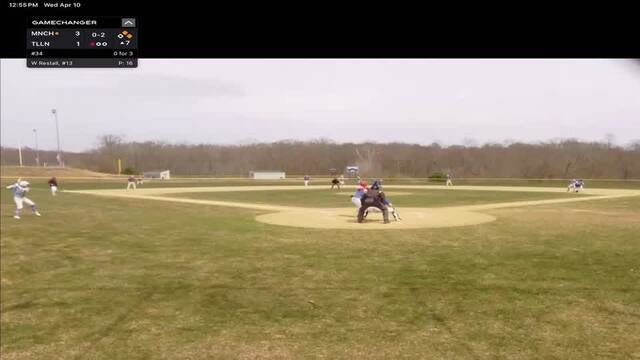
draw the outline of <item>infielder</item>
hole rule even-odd
[[[576,193],[582,190],[584,190],[584,181],[581,179],[572,179],[568,186],[567,191],[575,191]]]
[[[332,181],[331,182],[332,186],[331,184],[331,189],[333,189],[337,186],[338,189],[340,189],[340,181],[336,178],[334,177]]]
[[[134,176],[132,175],[128,177],[127,191],[128,190],[132,188],[135,190],[136,188],[136,180]]]
[[[14,197],[14,201],[16,205],[16,209],[14,217],[16,219],[21,219],[20,215],[24,204],[29,205],[36,216],[41,216],[37,209],[36,205],[33,201],[26,197],[26,193],[30,190],[30,182],[19,179],[15,184],[7,186],[6,188],[12,190]]]

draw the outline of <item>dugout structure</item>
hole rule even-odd
[[[286,176],[285,172],[279,171],[251,171],[250,174],[250,178],[258,180],[282,180],[286,178]]]
[[[170,179],[170,172],[169,170],[165,170],[163,171],[152,171],[144,172],[143,175],[145,178],[166,180]]]

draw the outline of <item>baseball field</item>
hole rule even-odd
[[[350,202],[353,184],[332,191],[327,184],[316,182],[306,189],[299,181],[280,182],[181,180],[148,182],[128,192],[120,179],[60,179],[60,194],[52,197],[44,179],[34,179],[28,196],[38,204],[42,217],[35,217],[26,208],[20,221],[12,218],[14,207],[11,192],[3,188],[1,199],[1,351],[3,359],[288,359],[311,358],[338,359],[640,359],[640,183],[597,183],[580,193],[567,192],[564,183],[474,182],[448,187],[413,180],[385,182],[384,190],[403,219],[383,225],[381,214],[369,214],[365,223],[356,223],[356,209]]]

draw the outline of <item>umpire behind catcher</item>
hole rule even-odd
[[[372,206],[377,208],[382,211],[385,224],[389,223],[389,212],[386,205],[384,201],[385,197],[384,193],[380,190],[380,183],[377,179],[372,185],[370,189],[362,196],[361,201],[361,206],[358,212],[357,221],[361,224],[364,220],[364,215],[368,208]]]

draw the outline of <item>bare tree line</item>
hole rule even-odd
[[[64,153],[63,157],[69,166],[110,173],[117,173],[117,159],[121,159],[123,169],[128,168],[139,174],[144,171],[168,169],[179,175],[236,176],[247,176],[251,170],[278,170],[297,175],[327,175],[332,167],[341,171],[348,165],[359,165],[363,176],[400,177],[428,177],[438,172],[449,172],[456,177],[570,178],[574,177],[632,179],[640,179],[640,141],[635,141],[624,147],[614,145],[611,138],[603,142],[582,142],[574,140],[565,140],[531,144],[524,143],[475,145],[471,140],[464,146],[459,145],[444,147],[437,144],[423,145],[400,143],[337,143],[329,140],[303,141],[286,140],[272,143],[259,143],[242,145],[174,144],[159,142],[126,142],[118,136],[104,135],[99,138],[99,145],[93,150],[82,153]],[[2,165],[18,165],[17,149],[2,147]],[[40,151],[41,162],[55,163],[55,151]],[[22,153],[26,165],[36,165],[31,149],[25,148]]]

